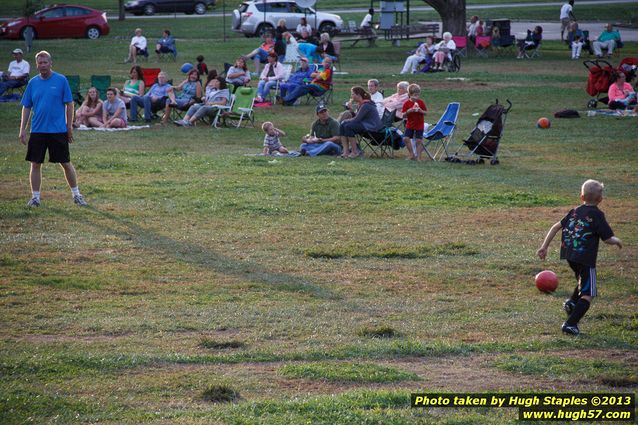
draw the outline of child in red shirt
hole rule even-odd
[[[423,142],[424,124],[424,118],[427,108],[423,100],[419,99],[421,90],[419,85],[415,84],[411,84],[408,88],[408,93],[409,97],[403,105],[402,112],[407,119],[406,126],[406,130],[404,136],[404,142],[408,151],[408,160],[421,160],[421,155],[424,150]],[[414,151],[412,141],[414,137],[416,153]]]

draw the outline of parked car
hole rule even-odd
[[[175,13],[196,14],[201,15],[205,14],[209,6],[214,6],[217,0],[132,0],[125,3],[125,11],[138,16],[143,14],[146,15],[153,15],[158,12],[163,13]]]
[[[41,10],[28,17],[17,18],[5,23],[0,26],[0,37],[11,39],[24,39],[24,33],[29,28],[33,29],[33,38],[75,38],[85,37],[91,39],[95,39],[109,34],[110,30],[105,12],[78,5],[56,5]]]
[[[287,28],[294,30],[300,22],[301,17],[306,17],[307,21],[314,29],[318,29],[319,33],[327,32],[332,36],[343,29],[343,21],[340,16],[333,14],[320,12],[316,13],[315,10],[309,7],[300,7],[295,1],[287,0],[288,1],[260,2],[250,1],[244,2],[233,12],[232,31],[240,32],[248,37],[255,36],[260,36],[267,31],[273,31],[277,23],[281,19],[285,19]]]

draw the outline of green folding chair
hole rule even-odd
[[[254,101],[257,94],[257,89],[253,87],[239,87],[235,93],[235,99],[229,111],[221,111],[213,124],[216,127],[220,120],[223,126],[230,126],[238,128],[242,127],[242,123],[250,123],[254,128],[254,115],[253,111]]]
[[[83,101],[83,97],[80,92],[80,79],[79,75],[67,75],[66,77],[70,87],[74,102],[80,106]]]
[[[106,100],[106,91],[111,85],[111,77],[108,75],[91,75],[91,87],[95,87],[99,93],[99,97],[102,101]]]

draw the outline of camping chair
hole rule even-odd
[[[99,97],[102,101],[106,100],[106,91],[111,85],[111,77],[108,75],[92,75],[90,79],[91,83],[91,87],[95,87],[98,91]]]
[[[394,150],[401,148],[402,137],[398,130],[393,125],[396,114],[396,110],[390,111],[386,109],[381,120],[384,128],[379,131],[373,132],[369,131],[356,135],[360,147],[364,152],[369,149],[369,156],[382,158],[385,156],[390,158],[394,158]]]
[[[142,68],[142,75],[144,83],[146,90],[150,89],[151,86],[157,82],[157,78],[159,73],[161,72],[161,68]]]
[[[171,43],[166,47],[168,47],[170,51],[165,53],[160,51],[159,56],[159,60],[171,60],[174,62],[176,61],[177,53],[175,41],[173,38]]]
[[[516,36],[512,35],[507,36],[501,35],[498,44],[493,47],[496,47],[497,56],[505,56],[513,54],[514,50],[516,46]]]
[[[452,39],[454,42],[456,46],[456,51],[459,56],[466,57],[467,55],[467,46],[468,40],[467,36],[453,36]]]
[[[524,57],[528,59],[531,59],[539,57],[541,56],[540,50],[542,43],[538,42],[540,43],[537,46],[532,49],[526,50],[524,48]]]
[[[429,130],[424,135],[424,140],[423,144],[425,153],[429,156],[431,160],[436,160],[438,156],[444,159],[448,157],[448,146],[453,136],[457,121],[460,108],[459,102],[450,102],[435,126]]]
[[[475,48],[477,53],[479,57],[487,58],[489,49],[491,45],[491,36],[476,36],[475,43]]]
[[[213,124],[214,127],[218,127],[220,119],[223,126],[230,126],[240,128],[243,122],[249,122],[254,128],[254,115],[253,111],[254,101],[257,94],[257,89],[253,87],[239,87],[234,96],[234,101],[230,108],[225,110],[221,110]]]
[[[268,95],[269,100],[270,98],[271,103],[275,103],[275,97],[280,91],[280,85],[288,81],[291,75],[293,67],[292,64],[282,64],[284,70],[282,79],[276,81],[276,85],[272,87]],[[275,94],[273,97],[272,93],[273,88]]]
[[[336,65],[339,71],[341,71],[341,59],[340,61],[341,55],[340,56],[341,48],[341,42],[339,41],[333,41],[334,50],[335,54],[335,58],[333,61],[333,65]]]
[[[79,75],[67,75],[66,77],[70,87],[74,102],[79,106],[83,101],[83,97],[80,92],[80,79]]]
[[[220,105],[216,106],[214,113],[214,117],[212,114],[204,117],[201,119],[206,123],[210,117],[211,118],[210,122],[212,127],[218,128],[218,124],[221,114],[228,111],[232,110],[232,108],[236,99],[236,95],[232,94],[231,93],[229,101],[226,105]]]

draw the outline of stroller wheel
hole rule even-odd
[[[491,165],[497,165],[499,164],[499,160],[495,159],[492,159],[490,162]]]
[[[476,161],[474,160],[469,160],[465,162],[467,163],[465,164],[472,165],[476,165]]]
[[[479,164],[484,164],[485,162],[483,158],[481,158],[476,162]]]
[[[595,109],[597,106],[597,100],[595,99],[591,99],[588,103],[587,105],[588,109]]]

